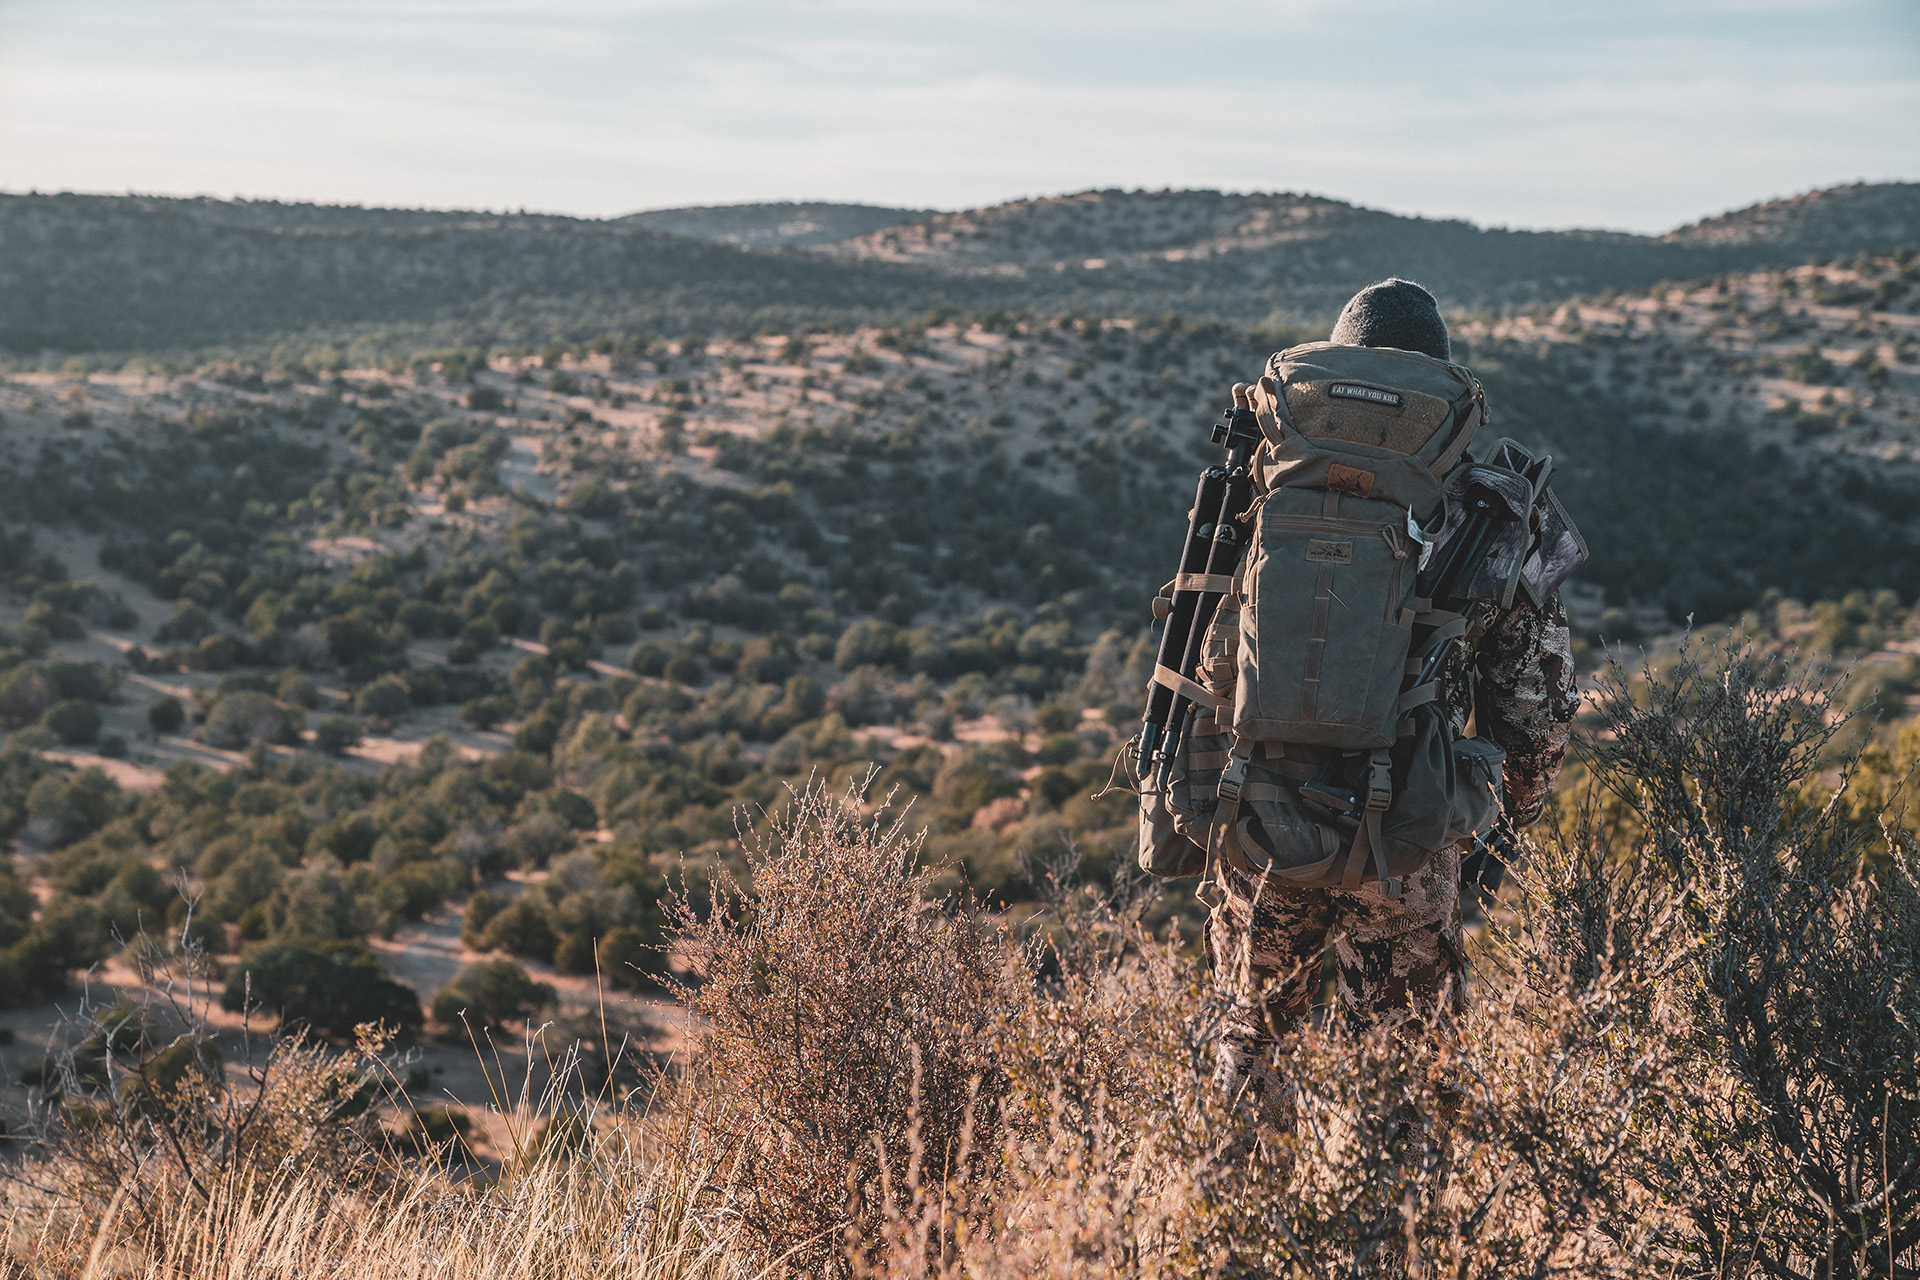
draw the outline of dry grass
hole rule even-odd
[[[654,1277],[852,1274],[871,1277],[1911,1276],[1920,1226],[1920,1087],[1916,1083],[1920,908],[1905,840],[1818,796],[1838,728],[1819,680],[1744,655],[1695,649],[1645,681],[1614,680],[1593,770],[1634,820],[1573,820],[1528,858],[1511,920],[1484,949],[1470,1012],[1394,1038],[1334,1021],[1302,1028],[1275,1049],[1284,1096],[1265,1117],[1235,1106],[1212,1083],[1223,998],[1177,946],[1140,927],[1146,896],[1124,881],[1102,895],[1056,870],[1052,911],[1024,936],[998,930],[960,902],[931,903],[911,833],[872,822],[855,796],[804,790],[749,843],[750,879],[679,925],[703,972],[684,997],[703,1022],[694,1057],[640,1109],[548,1097],[543,1106],[574,1116],[522,1141],[497,1175],[464,1178],[454,1153],[367,1152],[358,1184],[337,1174],[350,1143],[290,1160],[283,1145],[231,1143],[215,1165],[165,1155],[192,1127],[156,1121],[115,1182],[73,1179],[73,1151],[55,1146],[8,1205],[13,1256],[44,1276]],[[342,1065],[308,1049],[304,1069],[317,1080]],[[249,1100],[208,1092],[204,1116]]]
[[[731,1280],[763,1273],[738,1244],[732,1219],[701,1204],[719,1169],[700,1160],[714,1151],[696,1134],[668,1125],[624,1125],[597,1133],[587,1148],[564,1159],[538,1160],[491,1185],[453,1183],[433,1175],[412,1177],[377,1195],[351,1194],[308,1172],[280,1180],[216,1185],[208,1199],[180,1186],[155,1219],[136,1230],[116,1199],[98,1216],[42,1213],[40,1230],[27,1233],[28,1206],[15,1205],[14,1255],[31,1260],[32,1274],[55,1276],[195,1277],[211,1280],[425,1277],[484,1277],[488,1280],[551,1280],[613,1274],[660,1280]],[[642,1148],[661,1154],[643,1159]]]

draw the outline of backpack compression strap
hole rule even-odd
[[[1245,786],[1246,768],[1251,756],[1252,743],[1236,734],[1230,757],[1217,782],[1217,800],[1213,822],[1210,855],[1225,862],[1244,875],[1254,875],[1240,846],[1237,831],[1238,812]]]
[[[1183,696],[1193,703],[1215,712],[1232,708],[1232,700],[1213,693],[1200,684],[1161,664],[1156,664],[1151,676],[1151,682],[1166,687]]]
[[[1387,897],[1399,897],[1404,888],[1403,882],[1389,875],[1384,851],[1383,818],[1392,801],[1392,787],[1389,752],[1379,748],[1370,755],[1365,808],[1342,874],[1342,890],[1353,891],[1360,889],[1368,851],[1372,853],[1380,894]]]
[[[1404,882],[1389,875],[1383,836],[1383,818],[1393,799],[1389,751],[1380,748],[1370,754],[1365,806],[1342,873],[1341,889],[1354,892],[1362,886],[1368,854],[1372,855],[1380,894],[1398,898],[1404,891]],[[1208,853],[1250,878],[1267,879],[1253,870],[1241,848],[1237,830],[1238,810],[1243,799],[1281,799],[1277,788],[1265,787],[1277,794],[1262,797],[1253,793],[1265,784],[1248,784],[1244,778],[1254,745],[1236,734],[1235,745],[1217,783],[1217,798]],[[1322,827],[1325,839],[1335,839],[1332,832]]]

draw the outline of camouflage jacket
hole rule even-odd
[[[1506,815],[1518,827],[1537,820],[1562,764],[1579,702],[1567,616],[1557,595],[1537,610],[1521,596],[1507,610],[1489,613],[1477,620],[1485,625],[1469,662],[1457,655],[1447,675],[1448,704],[1457,733],[1472,715],[1478,735],[1491,739],[1505,751]]]

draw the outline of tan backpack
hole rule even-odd
[[[1316,343],[1275,354],[1254,396],[1263,441],[1254,455],[1254,530],[1245,560],[1208,628],[1197,668],[1182,689],[1198,706],[1165,785],[1143,777],[1140,863],[1151,874],[1177,877],[1202,872],[1209,852],[1243,872],[1295,887],[1356,889],[1371,881],[1391,896],[1441,848],[1491,827],[1500,813],[1501,748],[1485,739],[1455,737],[1440,694],[1445,652],[1466,637],[1469,618],[1420,593],[1447,560],[1467,567],[1448,594],[1510,603],[1535,536],[1531,518],[1548,469],[1509,441],[1500,441],[1500,462],[1473,463],[1466,451],[1488,416],[1482,388],[1464,367],[1406,351]]]

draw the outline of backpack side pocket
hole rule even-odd
[[[1205,869],[1206,851],[1176,828],[1176,813],[1169,802],[1169,790],[1144,790],[1140,797],[1140,822],[1137,856],[1142,870],[1158,878],[1181,878],[1200,874]]]

